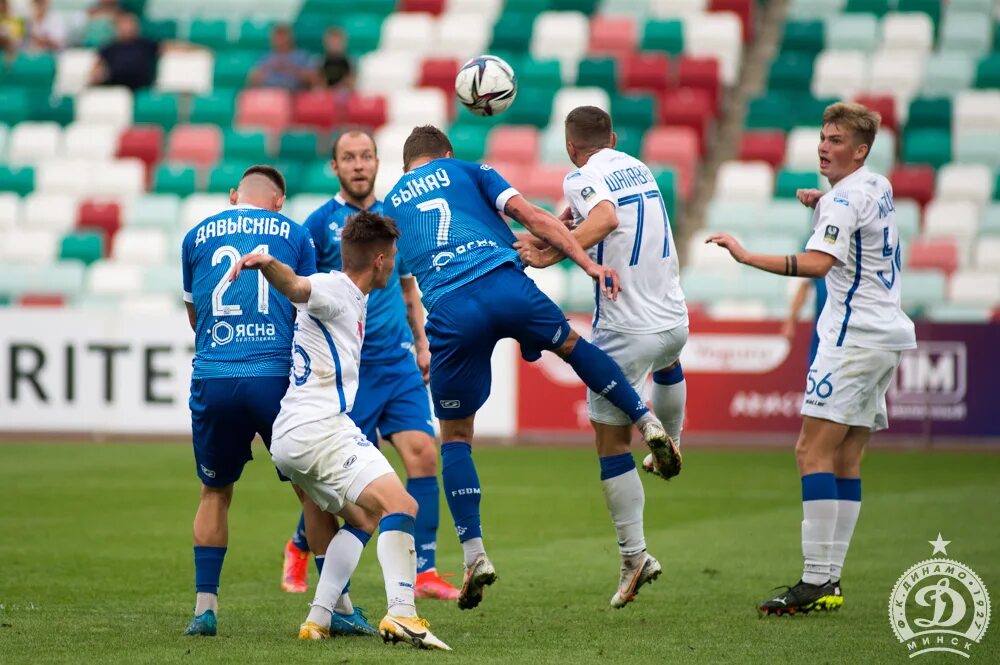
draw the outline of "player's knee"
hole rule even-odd
[[[438,465],[438,450],[434,439],[426,434],[421,433],[413,435],[405,453],[401,452],[406,469],[408,477],[418,477],[436,476]]]
[[[403,513],[415,517],[418,511],[418,503],[407,491],[403,490],[393,495],[390,500],[386,501],[384,508],[386,514],[399,513]]]
[[[553,352],[565,360],[572,352],[580,338],[578,334],[571,329],[564,343]]]
[[[201,501],[204,503],[218,503],[227,507],[231,504],[233,492],[233,483],[222,487],[213,487],[203,484],[201,490]]]

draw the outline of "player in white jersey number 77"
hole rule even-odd
[[[864,166],[877,132],[881,116],[858,103],[836,103],[825,109],[818,150],[820,171],[833,188],[825,194],[815,190],[799,191],[800,202],[815,209],[813,233],[803,253],[787,256],[751,255],[729,234],[714,234],[706,240],[726,248],[738,262],[777,274],[825,279],[829,296],[816,326],[820,344],[806,380],[802,428],[796,446],[803,501],[802,542],[804,569],[800,582],[757,606],[765,616],[834,609],[842,606],[841,572],[860,509],[861,492],[860,461],[871,432],[888,427],[885,395],[903,350],[916,348],[914,325],[901,309],[901,254],[891,186],[887,179]]]
[[[318,510],[339,515],[346,523],[330,542],[311,609],[299,632],[299,639],[329,639],[333,611],[378,520],[377,554],[384,577],[388,609],[377,630],[386,641],[403,641],[419,648],[451,649],[430,632],[428,623],[416,615],[414,596],[416,565],[414,534],[417,505],[380,451],[365,436],[349,417],[357,389],[368,293],[385,287],[394,269],[398,228],[390,218],[363,210],[350,217],[342,233],[343,272],[333,271],[300,278],[286,265],[268,255],[246,254],[234,268],[232,280],[244,269],[259,269],[268,282],[293,303],[298,311],[292,347],[293,365],[288,388],[275,421],[270,452],[277,468],[293,482],[303,506],[307,527],[323,519]]]

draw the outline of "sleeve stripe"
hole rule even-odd
[[[495,201],[495,206],[498,211],[502,213],[503,212],[507,202],[512,198],[520,194],[515,188],[509,187],[498,195]]]
[[[188,291],[184,291],[183,294],[183,298],[185,302],[192,303],[193,305],[193,297],[192,293]]]

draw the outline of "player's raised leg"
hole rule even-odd
[[[662,423],[668,435],[679,451],[681,446],[681,435],[687,395],[686,383],[679,359],[668,367],[654,371],[653,376],[652,401],[653,411]],[[655,459],[652,453],[643,460],[643,468],[648,472],[657,473],[654,463]]]

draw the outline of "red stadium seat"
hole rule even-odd
[[[890,172],[889,178],[893,188],[893,195],[895,199],[912,199],[916,201],[922,206],[927,204],[933,198],[935,185],[935,172],[932,167],[924,165],[916,166],[898,166]]]
[[[949,238],[918,238],[910,242],[909,252],[908,269],[939,269],[950,275],[959,267],[959,250],[954,240]]]
[[[669,74],[669,59],[664,53],[632,53],[624,56],[620,59],[621,85],[623,91],[645,90],[658,91],[665,91],[670,87]]]
[[[595,55],[605,55],[624,56],[637,51],[638,38],[636,24],[632,17],[624,16],[607,16],[595,15],[590,22],[589,53]]]
[[[102,231],[107,241],[106,246],[110,246],[111,241],[121,226],[121,208],[117,202],[106,200],[85,200],[81,205],[79,210],[77,227],[83,229],[90,229]]]
[[[276,131],[284,131],[290,124],[292,113],[292,106],[290,94],[287,90],[274,88],[245,89],[238,95],[235,125],[241,128],[255,128]]]
[[[141,160],[146,165],[147,170],[159,161],[162,152],[163,136],[163,128],[156,125],[138,125],[129,128],[120,134],[116,157],[121,158],[133,157]]]
[[[539,132],[536,128],[529,126],[498,126],[490,132],[486,149],[487,161],[491,162],[513,162],[518,164],[527,165],[535,163],[538,159],[541,141]]]
[[[896,104],[895,100],[892,96],[878,95],[860,95],[856,97],[856,101],[875,111],[879,112],[882,118],[881,127],[892,129],[896,133],[898,129],[898,118],[896,112]]]
[[[560,200],[563,196],[563,184],[567,171],[566,167],[536,164],[529,169],[523,192],[527,197],[545,199],[555,202]]]
[[[445,0],[400,0],[397,9],[400,12],[422,12],[429,13],[436,16],[441,14],[444,10]],[[363,10],[363,3],[359,3],[357,7]]]
[[[342,108],[337,102],[337,93],[326,90],[313,90],[299,93],[294,97],[292,111],[292,123],[297,126],[310,128],[329,132],[334,126],[342,123]]]
[[[490,162],[489,165],[519,192],[526,193],[530,188],[531,171],[532,167],[529,165],[520,164],[515,162]]]
[[[178,125],[170,134],[166,158],[172,162],[193,164],[199,167],[206,168],[213,166],[219,161],[222,144],[222,135],[219,127],[215,125]]]
[[[783,163],[786,145],[786,137],[784,133],[779,131],[755,131],[744,133],[741,142],[739,154],[739,159],[743,161],[763,161],[769,163],[772,167],[777,168]]]
[[[721,87],[721,80],[718,59],[711,57],[700,57],[682,56],[679,61],[677,72],[677,86],[704,90],[710,94],[713,108],[716,109],[716,116],[720,107]]]
[[[17,305],[23,307],[61,307],[65,305],[65,296],[57,294],[29,293],[24,293],[19,296],[17,300]]]
[[[695,172],[699,159],[698,135],[691,127],[653,127],[643,137],[642,152],[642,160],[649,165],[670,165],[676,169],[678,177],[678,188],[682,199],[687,199],[691,192]]]
[[[447,58],[428,58],[422,62],[418,86],[437,88],[443,90],[449,99],[454,93],[454,86],[460,63],[457,59]]]
[[[733,12],[738,16],[742,24],[743,43],[749,43],[753,35],[754,19],[754,0],[710,0],[709,5],[709,11],[714,12]]]
[[[380,127],[386,123],[387,117],[386,102],[383,97],[375,95],[353,95],[348,102],[347,109],[347,123],[353,125],[358,125],[374,129]]]
[[[706,91],[694,88],[681,88],[665,92],[661,99],[660,108],[661,124],[669,126],[684,126],[692,128],[697,133],[700,153],[704,154],[706,150],[708,131],[714,119],[714,110],[710,95]]]

